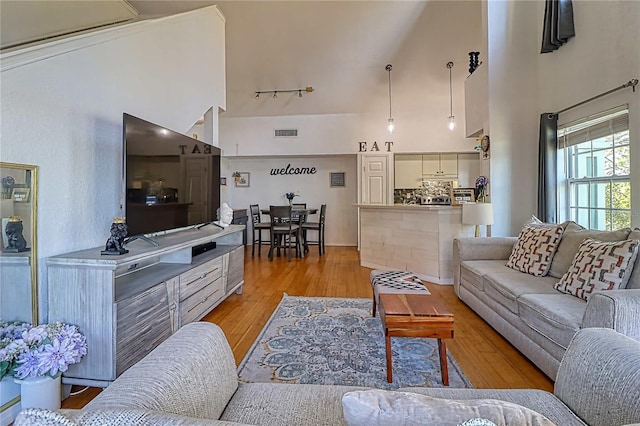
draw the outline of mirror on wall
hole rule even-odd
[[[0,162],[0,212],[1,228],[0,249],[0,320],[29,322],[38,325],[36,228],[37,218],[37,166]],[[9,376],[0,381],[0,420],[3,425],[11,422],[19,410],[20,388]]]
[[[10,321],[21,321],[38,324],[37,297],[37,268],[36,241],[37,205],[37,166],[0,162],[0,213],[2,237],[0,241],[0,319]]]

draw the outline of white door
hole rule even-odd
[[[209,214],[209,195],[211,178],[210,177],[209,168],[210,156],[207,155],[195,156],[183,156],[184,160],[184,185],[183,193],[186,196],[182,202],[186,202],[191,203],[188,208],[189,223],[202,223],[208,220]]]
[[[387,203],[387,165],[388,157],[383,155],[364,155],[362,159],[363,172],[362,175],[362,204],[376,204],[383,205]]]

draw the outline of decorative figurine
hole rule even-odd
[[[105,250],[101,251],[101,255],[120,255],[130,252],[124,248],[124,241],[127,236],[128,231],[124,217],[116,217],[110,227],[110,236],[106,243]]]
[[[5,252],[16,253],[30,250],[26,247],[27,243],[22,233],[23,231],[23,224],[21,218],[17,216],[10,216],[5,229],[5,233],[7,237],[7,246],[4,250]]]

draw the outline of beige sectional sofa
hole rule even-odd
[[[583,330],[574,337],[560,368],[554,393],[531,389],[512,390],[435,388],[403,388],[393,392],[345,386],[239,382],[232,351],[221,329],[212,323],[198,322],[185,325],[143,359],[120,376],[82,410],[62,410],[55,412],[37,409],[23,410],[16,419],[15,426],[49,425],[188,426],[220,425],[321,426],[343,425],[354,426],[438,424],[442,425],[457,425],[477,417],[489,418],[498,425],[513,424],[549,425],[549,421],[560,426],[582,425],[615,426],[640,422],[640,405],[636,404],[640,396],[640,342],[608,329],[598,328]],[[521,420],[507,420],[516,413]]]
[[[640,239],[640,230],[597,231],[584,229],[572,222],[565,222],[562,237],[553,256],[548,274],[544,276],[535,276],[509,268],[506,264],[516,241],[517,237],[488,237],[455,239],[453,246],[455,291],[458,297],[508,340],[554,381],[560,362],[570,341],[579,329],[590,327],[600,327],[611,328],[640,341],[640,260],[636,261],[628,283],[624,289],[594,292],[587,301],[573,295],[561,293],[553,287],[570,267],[581,243],[588,237],[603,241],[617,241],[631,239]]]

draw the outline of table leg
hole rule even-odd
[[[393,381],[392,376],[392,359],[391,340],[391,336],[390,336],[387,331],[385,334],[386,352],[387,379],[388,383],[390,383]]]
[[[442,339],[438,339],[438,344],[440,361],[441,373],[442,381],[445,386],[449,386],[448,367],[446,353],[446,343]]]

